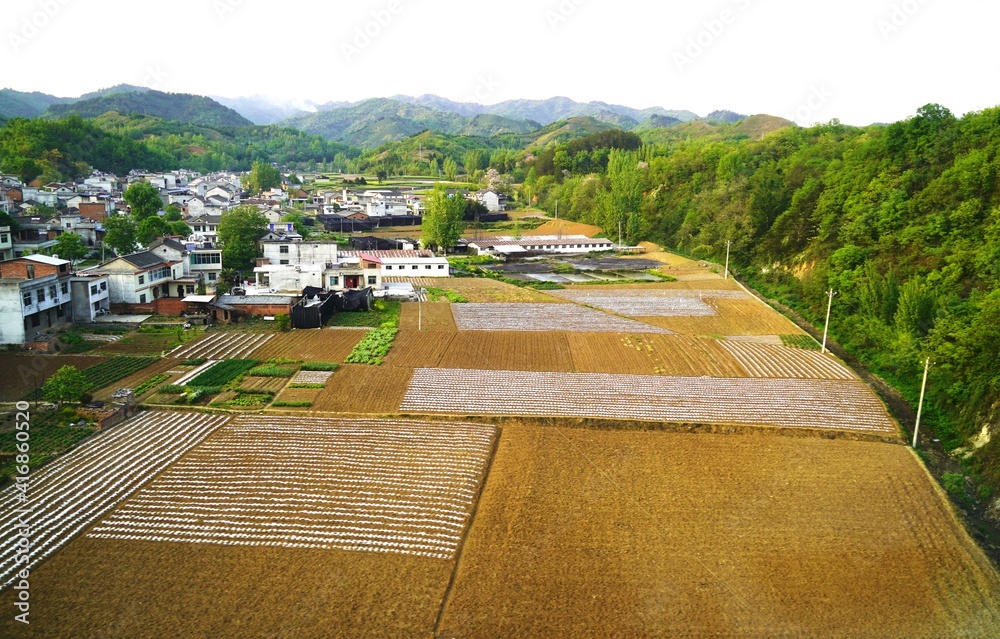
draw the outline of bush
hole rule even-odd
[[[942,475],[942,482],[946,491],[952,495],[961,495],[965,493],[966,485],[964,474],[959,473],[946,473]]]
[[[169,384],[160,386],[157,390],[158,393],[168,395],[180,395],[186,392],[186,387],[181,385]]]
[[[185,360],[181,362],[181,366],[189,366],[196,367],[202,365],[208,361],[206,358],[193,358],[191,359]]]
[[[289,315],[285,314],[281,314],[276,316],[275,321],[275,325],[278,330],[282,332],[287,332],[291,330],[291,319]]]

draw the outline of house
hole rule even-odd
[[[223,204],[219,205],[228,207],[231,204],[239,204],[239,199],[237,189],[227,184],[215,186],[207,190],[203,196],[207,201],[217,200]]]
[[[95,247],[99,245],[103,239],[104,232],[98,223],[88,218],[83,217],[78,210],[71,208],[60,217],[63,231],[73,233],[80,236],[86,246],[91,247]]]
[[[70,283],[72,299],[73,319],[76,324],[93,322],[99,316],[110,313],[110,291],[109,278],[105,276],[87,276],[79,275],[70,278]]]
[[[580,235],[569,236],[528,236],[517,238],[506,236],[477,239],[468,242],[469,249],[479,255],[512,254],[581,254],[602,251],[611,251],[615,248],[612,241],[602,238],[590,238]]]
[[[477,200],[487,208],[491,212],[503,212],[506,208],[506,198],[493,191],[487,191],[477,194]]]
[[[450,277],[450,266],[446,258],[436,257],[431,251],[421,250],[392,250],[388,251],[345,251],[340,254],[340,267],[338,273],[331,273],[326,284],[332,290],[360,288],[366,286],[381,288],[386,278],[441,277]],[[335,275],[340,275],[339,281],[332,280]]]
[[[218,228],[222,219],[221,215],[202,215],[202,216],[186,220],[186,222],[191,229],[194,235],[200,238],[204,241],[214,244],[218,242]]]
[[[62,224],[56,219],[44,219],[40,217],[17,217],[19,229],[13,236],[13,254],[15,258],[26,255],[51,253],[57,237],[62,231]]]
[[[222,250],[216,245],[207,243],[183,242],[173,238],[159,238],[149,245],[148,250],[168,262],[181,262],[184,267],[183,272],[185,281],[177,281],[178,297],[194,293],[198,283],[204,283],[208,286],[214,287],[222,271]]]
[[[247,296],[223,295],[210,305],[212,309],[213,320],[233,322],[239,319],[247,317],[272,318],[283,314],[290,315],[297,298],[292,296],[270,295],[253,295]]]
[[[44,331],[71,323],[73,311],[70,284],[70,261],[44,256],[30,256],[0,262],[0,344],[22,344],[39,340]]]
[[[111,212],[112,208],[110,198],[104,198],[94,202],[82,202],[77,207],[81,216],[89,219],[95,222],[103,222]]]
[[[111,304],[148,304],[162,297],[170,297],[175,294],[180,298],[186,294],[187,286],[194,283],[185,280],[183,261],[166,260],[148,250],[114,258],[109,261],[81,272],[84,275],[103,275],[108,277]],[[183,290],[172,288],[172,284],[183,286]]]
[[[13,259],[13,237],[10,226],[0,227],[0,261],[4,261]]]
[[[193,218],[200,217],[206,214],[208,206],[203,197],[195,196],[186,201],[184,208],[185,213],[188,217]]]

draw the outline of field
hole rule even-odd
[[[209,334],[206,338],[181,346],[169,354],[173,358],[183,360],[195,358],[202,358],[212,360],[217,360],[248,357],[252,353],[266,344],[276,336],[270,333],[246,333],[230,331],[224,331]]]
[[[398,413],[400,404],[405,393],[412,373],[411,369],[386,366],[343,365],[329,381],[325,390],[319,391],[311,410],[339,413],[368,414],[382,415]],[[281,401],[284,401],[284,395],[291,391],[282,394]]]
[[[114,393],[121,388],[130,388],[134,389],[148,379],[154,376],[172,369],[176,364],[175,360],[167,359],[163,359],[129,376],[99,390],[93,391],[93,395],[94,399],[102,401],[109,401]]]
[[[720,290],[691,291],[664,289],[597,289],[592,288],[560,291],[554,291],[553,294],[578,303],[598,308],[612,313],[634,317],[706,317],[717,316],[718,312],[708,303],[709,300],[724,299],[748,299],[748,295],[742,291]]]
[[[276,335],[252,354],[255,358],[263,360],[275,358],[284,358],[298,360],[319,360],[340,362],[350,354],[352,349],[364,336],[365,330],[328,329],[324,330],[297,330]]]
[[[176,334],[170,333],[133,333],[118,341],[110,342],[98,348],[95,352],[101,354],[159,355],[174,348],[169,344],[177,342]]]
[[[746,377],[747,373],[737,360],[716,340],[676,335],[613,334],[569,333],[568,338],[574,371],[592,373],[620,373],[646,375],[664,375],[684,377],[693,377],[705,375],[712,377]]]
[[[53,356],[0,353],[0,366],[3,370],[3,382],[0,386],[0,401],[11,402],[19,400],[33,393],[37,385],[40,388],[50,376],[63,366],[70,365],[82,370],[106,361],[106,357],[76,356]]]
[[[459,333],[426,330],[420,331],[403,329],[399,332],[389,353],[384,362],[385,366],[414,368],[419,367],[437,367]]]
[[[711,299],[708,303],[716,312],[718,316],[708,317],[642,317],[637,319],[681,334],[694,335],[713,335],[724,336],[802,334],[803,332],[793,323],[756,299]]]
[[[602,229],[597,226],[561,220],[551,220],[534,229],[524,232],[524,236],[567,235],[583,235],[589,237],[599,237],[602,233]]]
[[[458,304],[451,307],[459,330],[467,331],[546,331],[668,333],[669,331],[577,305],[563,304]]]
[[[31,510],[30,514],[19,519],[30,524],[33,549],[29,568],[33,568],[143,484],[156,475],[218,428],[226,419],[221,417],[193,414],[162,414],[151,411],[100,437],[94,438],[33,474],[26,500],[14,485],[0,492],[0,528],[5,532],[0,539],[0,588],[13,582],[16,570],[14,525],[18,509]]]
[[[507,283],[485,278],[451,278],[447,279],[425,278],[417,278],[412,280],[415,286],[439,288],[457,293],[472,303],[554,303],[560,300],[544,293],[527,287],[518,287]]]
[[[89,538],[252,546],[269,546],[410,554],[452,560],[468,521],[495,434],[491,427],[392,421],[340,421],[325,419],[266,417],[242,417],[217,432],[89,531]]]
[[[1000,579],[958,523],[912,453],[901,445],[773,437],[587,431],[511,426],[505,429],[445,610],[438,637],[801,637],[884,638],[995,637],[1000,623]]]
[[[458,333],[438,364],[440,368],[465,369],[534,371],[555,371],[570,372],[574,370],[566,333],[560,332],[488,332],[478,331]]]
[[[742,342],[721,341],[721,346],[733,356],[754,377],[777,377],[853,380],[857,377],[850,370],[831,355],[824,355],[817,351]]]
[[[288,378],[268,377],[254,377],[246,376],[242,381],[239,389],[246,390],[278,392],[284,388],[289,382]]]
[[[553,373],[432,369],[416,369],[401,406],[402,411],[413,413],[442,413],[450,415],[498,415],[594,418],[704,424],[734,424],[865,432],[895,436],[898,431],[879,399],[861,382],[785,379],[722,379],[576,373]]]
[[[423,331],[457,331],[456,323],[452,313],[452,305],[445,303],[403,303],[401,309],[400,328],[404,330],[416,331],[421,324]]]

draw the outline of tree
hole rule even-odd
[[[137,224],[137,240],[142,246],[147,246],[155,240],[168,234],[171,229],[170,225],[158,216],[153,216],[144,219]]]
[[[305,216],[300,212],[296,211],[292,211],[285,214],[281,219],[282,222],[292,222],[295,232],[304,237],[308,237],[309,233],[309,228],[305,223]]]
[[[9,214],[5,212],[0,211],[0,227],[6,226],[10,227],[11,232],[17,233],[20,227],[18,222]]]
[[[105,231],[104,245],[110,248],[118,255],[130,254],[136,250],[138,230],[134,220],[130,215],[121,214],[106,218],[103,223]]]
[[[169,222],[176,222],[182,220],[182,209],[177,204],[173,204],[168,205],[165,210],[164,221]]]
[[[258,161],[253,163],[250,173],[243,182],[244,189],[253,194],[258,194],[282,185],[282,179],[280,171],[267,163]]]
[[[445,251],[458,241],[464,228],[463,219],[466,207],[466,200],[458,194],[449,195],[445,187],[439,183],[427,198],[423,223],[425,243],[438,246]]]
[[[221,272],[215,284],[215,291],[216,295],[223,295],[228,294],[238,283],[238,272],[234,269],[228,268],[224,268]]]
[[[458,170],[458,166],[456,161],[450,157],[444,159],[443,167],[443,171],[446,179],[453,182],[456,178]]]
[[[132,185],[124,192],[123,197],[124,201],[130,206],[132,215],[136,221],[141,221],[149,217],[154,216],[162,209],[163,203],[157,188],[148,182],[143,181]]]
[[[640,218],[642,209],[643,187],[643,175],[635,153],[614,149],[609,153],[608,176],[608,187],[599,198],[602,226],[606,232],[614,234],[620,228],[628,241],[638,240]]]
[[[229,210],[223,214],[219,227],[219,239],[222,246],[223,267],[239,270],[248,270],[254,268],[258,250],[257,242],[267,232],[268,220],[262,211],[254,205],[242,205]]]
[[[62,367],[51,376],[42,387],[43,396],[47,401],[60,403],[79,401],[88,390],[88,383],[85,375],[74,366],[67,365]]]
[[[53,252],[61,258],[74,263],[83,258],[89,253],[89,249],[80,236],[74,233],[66,232],[57,237],[56,242],[53,248]]]

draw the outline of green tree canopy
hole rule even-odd
[[[258,194],[279,186],[283,183],[280,171],[267,162],[253,162],[249,175],[245,177],[242,183],[244,189],[253,194]]]
[[[239,270],[251,270],[255,265],[255,261],[258,255],[258,241],[267,232],[268,221],[265,215],[258,207],[251,205],[242,205],[229,210],[223,214],[219,227],[219,239],[222,246],[224,267]]]
[[[151,216],[155,216],[163,207],[163,203],[157,188],[148,182],[143,181],[136,183],[131,186],[124,192],[123,197],[124,201],[130,206],[132,215],[137,221],[141,221]]]
[[[466,200],[459,194],[449,195],[447,189],[439,183],[427,198],[423,223],[425,244],[438,246],[441,250],[446,250],[456,244],[464,229],[464,224],[463,220],[466,208]]]
[[[137,240],[142,246],[147,246],[158,238],[170,234],[171,229],[170,225],[157,215],[146,218],[140,221],[137,226]]]
[[[53,252],[61,258],[74,263],[83,258],[89,253],[89,249],[79,235],[70,232],[66,232],[57,237]]]
[[[105,231],[104,242],[105,246],[112,249],[117,255],[125,255],[134,252],[138,245],[138,228],[133,218],[129,215],[120,214],[106,218],[103,223]]]
[[[68,365],[60,368],[47,380],[41,390],[44,397],[47,401],[61,403],[79,401],[88,390],[88,383],[84,374],[75,367]]]

